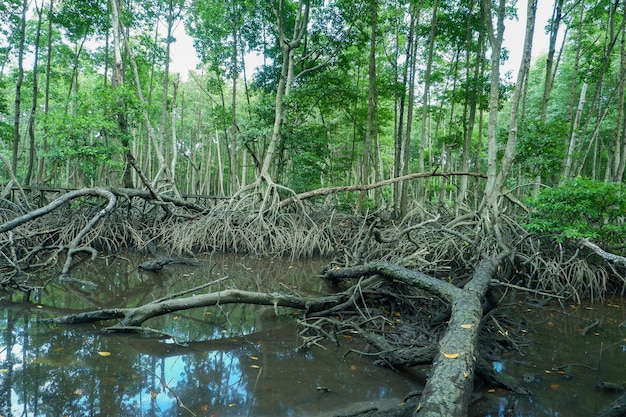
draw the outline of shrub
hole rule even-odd
[[[601,182],[587,179],[577,178],[568,181],[556,187],[542,190],[537,198],[529,202],[532,210],[525,222],[526,229],[531,233],[553,236],[559,243],[566,239],[585,238],[592,239],[603,246],[622,246],[626,240],[626,186],[622,183]]]

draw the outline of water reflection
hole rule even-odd
[[[63,312],[114,306],[137,305],[192,287],[208,280],[208,271],[174,268],[161,275],[141,273],[122,260],[112,263],[103,259],[99,264],[82,266],[81,279],[98,283],[97,289],[90,286],[51,287],[37,295],[37,304],[15,304],[7,302],[0,306],[0,416],[183,416],[190,415],[225,416],[304,416],[341,408],[349,402],[399,398],[418,386],[407,376],[372,365],[370,360],[353,355],[341,358],[350,347],[345,345],[299,352],[294,348],[299,345],[290,310],[280,310],[277,318],[273,309],[231,305],[188,311],[152,319],[145,325],[171,333],[182,345],[148,332],[143,335],[105,334],[99,326],[58,326],[47,323],[43,318]],[[320,265],[309,263],[275,265],[269,260],[226,260],[218,267],[214,266],[212,277],[241,274],[227,284],[231,287],[249,288],[249,284],[264,290],[288,290],[312,293],[323,291],[319,280],[311,280]],[[217,260],[207,262],[216,266]]]
[[[206,258],[206,268],[172,267],[162,274],[145,273],[133,267],[142,260],[103,257],[99,262],[84,264],[73,270],[74,276],[98,285],[53,285],[35,295],[36,304],[17,304],[0,300],[0,416],[246,416],[305,417],[342,409],[349,404],[387,400],[396,405],[405,394],[418,388],[423,380],[411,373],[398,373],[372,365],[371,360],[354,354],[344,357],[354,340],[342,340],[342,345],[297,352],[299,344],[291,310],[264,307],[229,305],[186,311],[151,319],[144,325],[174,335],[174,341],[150,332],[132,335],[103,333],[101,326],[56,326],[45,322],[44,318],[69,312],[106,307],[136,306],[220,278],[230,278],[202,291],[233,288],[300,293],[310,295],[326,292],[324,283],[313,277],[324,262],[253,259],[229,256]],[[626,313],[623,300],[581,307],[571,306],[523,311],[533,343],[523,358],[514,354],[492,364],[496,370],[522,378],[529,375],[527,384],[536,394],[531,397],[514,397],[498,389],[483,387],[483,399],[472,406],[471,416],[504,416],[513,406],[517,416],[590,416],[620,394],[595,391],[596,380],[626,382],[626,328],[620,325]],[[580,336],[580,330],[595,319],[602,320],[597,335]]]
[[[505,410],[513,408],[517,417],[536,417],[563,416],[582,417],[595,415],[599,410],[617,398],[621,394],[596,389],[597,381],[626,382],[626,353],[623,348],[626,332],[619,324],[626,315],[626,304],[622,298],[588,305],[561,305],[555,303],[542,308],[518,308],[528,326],[527,336],[532,342],[524,357],[514,353],[508,354],[503,361],[493,362],[494,369],[518,377],[534,393],[532,397],[506,395],[498,390],[491,392],[485,388],[484,397],[475,407],[471,415],[476,417],[507,415]],[[601,323],[594,331],[583,336],[580,331],[597,320]],[[503,402],[502,394],[507,397]]]

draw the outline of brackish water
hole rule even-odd
[[[315,416],[347,413],[362,407],[398,404],[406,394],[423,386],[428,373],[427,367],[398,372],[372,365],[372,358],[346,353],[358,345],[347,337],[337,346],[329,343],[302,350],[293,311],[265,307],[228,305],[192,310],[151,319],[143,325],[175,336],[175,341],[151,331],[140,334],[112,334],[103,332],[101,325],[58,326],[48,323],[43,319],[85,309],[136,306],[218,278],[228,278],[210,289],[231,288],[316,295],[328,291],[324,282],[315,276],[325,261],[319,260],[296,261],[248,258],[232,255],[207,257],[202,268],[172,266],[159,274],[140,271],[135,267],[143,259],[108,257],[74,267],[72,277],[96,283],[97,287],[53,283],[33,297],[35,303],[12,303],[0,294],[0,416],[6,416],[288,416]],[[521,304],[517,310],[527,318],[528,328],[524,330],[532,342],[525,355],[511,354],[493,366],[517,377],[525,377],[535,396],[513,397],[493,387],[480,387],[484,398],[472,406],[472,416],[499,416],[512,403],[520,416],[589,416],[620,394],[595,390],[596,381],[626,383],[626,327],[619,327],[626,314],[623,299],[614,299],[591,305],[557,305],[534,309]],[[585,337],[579,331],[596,318],[602,323]]]

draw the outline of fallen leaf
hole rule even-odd
[[[466,329],[470,329],[472,326],[472,324],[463,324],[462,323],[461,328]]]
[[[252,360],[256,360],[254,361],[259,360],[259,358],[255,356],[251,356],[250,359]]]
[[[559,384],[551,384],[550,387],[552,390],[556,390],[559,389],[560,385],[559,387]]]
[[[261,367],[258,365],[251,365],[252,368],[258,369]]]
[[[486,392],[493,393],[496,391],[496,390],[492,388],[490,389]]]
[[[111,352],[103,351],[97,351],[98,355],[105,357],[111,356]]]
[[[83,390],[81,389],[77,389],[73,391],[73,394],[77,395],[81,395],[83,392]]]
[[[444,357],[451,359],[454,359],[458,357],[459,355],[459,353],[443,353]]]

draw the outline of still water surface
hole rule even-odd
[[[235,288],[316,295],[328,291],[323,281],[314,277],[325,262],[321,260],[298,261],[245,258],[231,255],[206,257],[204,268],[171,267],[159,274],[140,271],[135,267],[144,258],[105,258],[75,267],[71,276],[96,283],[97,287],[55,284],[36,295],[35,304],[14,304],[0,298],[0,416],[14,416],[310,416],[346,412],[373,404],[397,405],[407,393],[423,387],[428,368],[397,372],[373,365],[370,358],[348,353],[356,341],[345,338],[339,346],[327,344],[307,350],[296,350],[301,344],[291,310],[280,310],[277,318],[273,308],[229,305],[188,311],[148,320],[144,326],[174,334],[176,341],[151,332],[133,335],[104,333],[99,325],[61,326],[46,323],[45,318],[85,309],[134,306],[222,277],[229,278],[210,289]],[[514,398],[490,387],[481,387],[485,398],[473,406],[473,416],[501,416],[508,404],[515,403],[519,416],[589,416],[620,394],[601,392],[593,388],[598,380],[626,383],[626,328],[618,327],[625,314],[623,301],[613,300],[591,306],[561,307],[524,311],[533,343],[526,356],[512,355],[493,365],[520,378],[534,376],[528,386],[537,394],[531,398]],[[596,318],[603,320],[596,333],[581,337],[580,329]],[[564,374],[553,368],[567,364],[583,364],[569,367]]]

